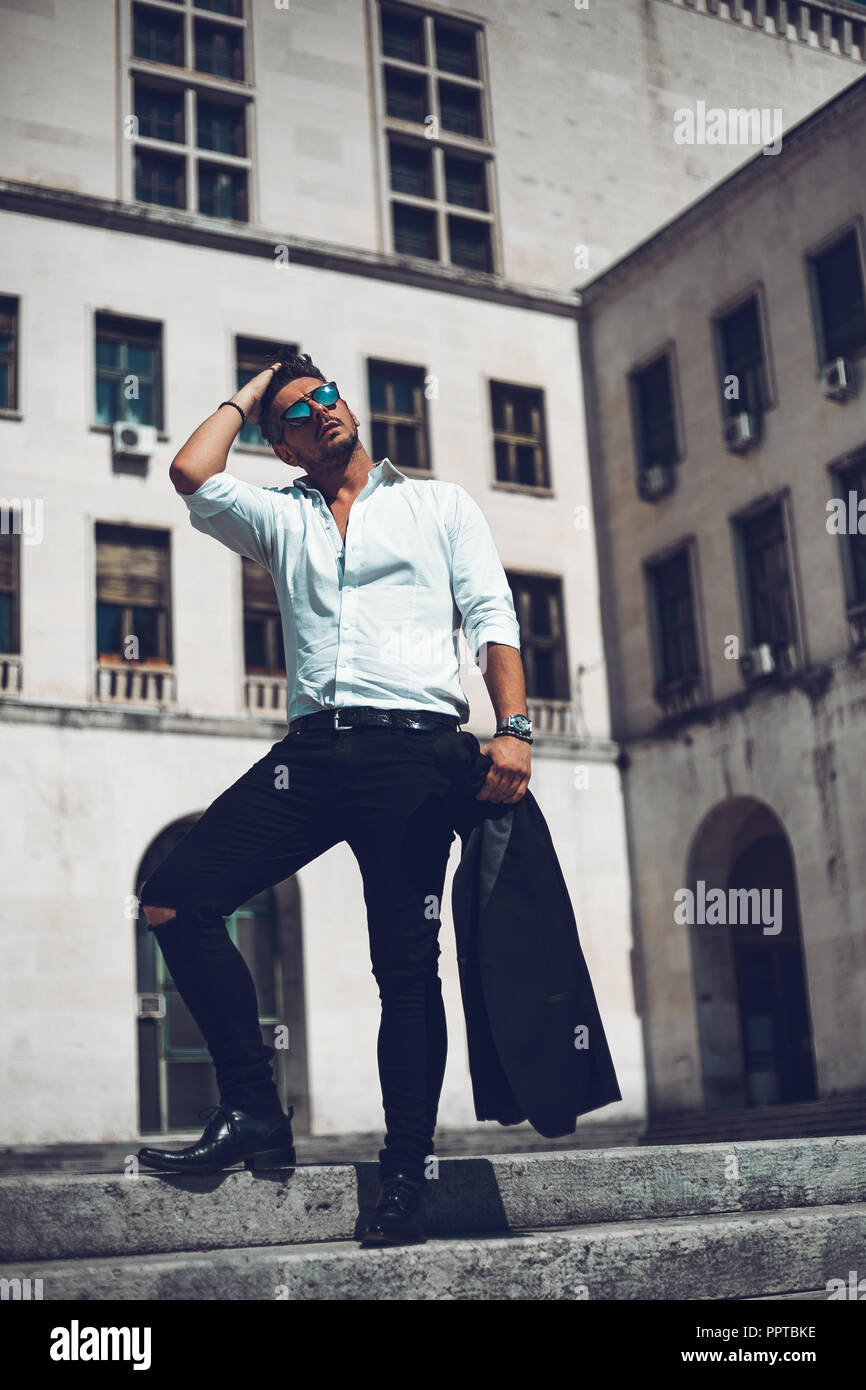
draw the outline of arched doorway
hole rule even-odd
[[[294,1106],[293,1130],[308,1134],[310,1126],[303,977],[300,895],[294,876],[258,894],[226,919],[227,929],[251,971],[258,995],[263,1042],[275,1049],[273,1064],[279,1095],[284,1107]],[[203,1036],[176,990],[155,937],[141,913],[136,924],[139,1075],[139,1126],[142,1134],[201,1129],[200,1109],[219,1102],[213,1068]],[[141,860],[135,885],[143,884],[199,819],[193,814],[168,826],[152,843]],[[289,1045],[277,1046],[275,1029],[282,1028],[279,1040]]]
[[[815,1098],[817,1091],[806,975],[794,860],[783,826],[769,806],[751,797],[732,797],[711,811],[696,833],[689,857],[688,882],[697,902],[714,888],[724,890],[723,922],[697,922],[689,927],[706,1109],[713,1110],[796,1102]]]

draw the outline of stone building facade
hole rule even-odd
[[[658,1114],[829,1097],[866,1089],[866,885],[861,847],[866,818],[860,762],[865,737],[863,530],[858,529],[866,458],[866,300],[864,296],[866,188],[853,174],[866,154],[866,82],[861,81],[788,132],[778,158],[758,157],[585,288],[582,332],[613,734],[623,751],[635,921],[638,1000],[645,1026],[651,1111]]]
[[[740,164],[749,151],[732,144],[681,149],[672,137],[677,109],[702,100],[784,109],[785,128],[862,74],[866,18],[854,4],[779,5],[686,7],[663,0],[552,1],[539,9],[487,0],[472,6],[249,0],[120,0],[106,5],[28,2],[0,9],[2,156],[0,163],[0,421],[4,526],[0,535],[0,738],[3,750],[3,1143],[97,1140],[188,1129],[209,1099],[209,1066],[137,915],[133,892],[142,872],[284,729],[274,605],[254,567],[193,531],[166,475],[177,448],[273,341],[294,341],[338,380],[373,454],[463,484],[488,516],[515,593],[538,728],[532,786],[554,834],[623,1087],[622,1116],[645,1111],[645,1064],[631,969],[632,923],[620,769],[610,727],[584,414],[574,287]],[[375,1054],[378,1002],[370,973],[359,871],[341,846],[236,914],[231,929],[254,965],[266,1030],[286,1025],[290,1047],[278,1055],[284,1098],[295,1105],[299,1133],[381,1128]],[[446,913],[442,957],[451,1047],[440,1121],[449,1126],[473,1120],[455,962]],[[237,443],[228,468],[261,485],[283,480],[253,433]],[[473,730],[484,737],[492,714],[482,680],[466,667]],[[144,644],[131,659],[123,639],[132,633]]]

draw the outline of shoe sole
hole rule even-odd
[[[247,1171],[263,1171],[296,1167],[296,1154],[294,1148],[260,1151],[246,1155],[228,1164],[206,1165],[178,1165],[170,1163],[163,1165],[149,1159],[140,1159],[141,1165],[153,1171],[166,1173],[185,1174],[189,1173],[209,1175],[225,1171],[238,1171],[241,1164]]]
[[[380,1236],[364,1236],[360,1242],[361,1248],[377,1248],[427,1243],[427,1235],[409,1237],[402,1239],[391,1239],[384,1235]]]

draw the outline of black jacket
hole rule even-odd
[[[580,942],[568,892],[545,819],[530,790],[514,805],[475,800],[491,764],[474,734],[448,732],[436,741],[436,755],[455,788],[455,824],[462,841],[461,859],[453,881],[451,898],[476,1117],[508,1125],[527,1120],[545,1138],[574,1133],[576,1117],[622,1098]]]

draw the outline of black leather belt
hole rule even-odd
[[[343,729],[363,727],[387,727],[429,731],[439,728],[458,729],[460,720],[456,717],[423,710],[387,710],[374,707],[337,707],[320,711],[291,720],[289,724],[289,732],[310,731],[321,729]]]

